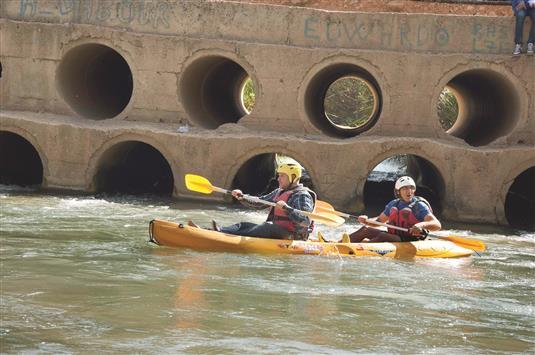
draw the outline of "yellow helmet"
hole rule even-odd
[[[289,177],[290,183],[292,183],[301,178],[302,174],[302,166],[298,164],[290,163],[284,163],[279,165],[278,164],[277,171],[275,172],[285,174]]]

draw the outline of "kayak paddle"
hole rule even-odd
[[[221,188],[212,185],[209,180],[201,176],[192,174],[185,174],[185,180],[186,186],[189,190],[205,194],[210,194],[215,191],[221,193],[231,195],[231,191]],[[320,213],[309,212],[300,210],[294,210],[304,215],[319,223],[334,227],[344,224],[345,220],[333,213],[328,212]],[[277,203],[263,200],[257,197],[248,195],[244,195],[243,197],[246,201],[274,207]]]
[[[359,217],[342,212],[338,211],[337,212],[331,204],[325,201],[317,200],[316,203],[315,207],[317,211],[328,213],[332,213],[339,216],[346,218],[353,218],[357,219]]]
[[[486,248],[485,244],[481,241],[477,240],[464,238],[456,236],[442,236],[434,234],[428,234],[429,236],[434,238],[447,240],[452,242],[462,247],[467,249],[471,249],[475,251],[484,251]],[[374,224],[382,226],[407,232],[409,231],[409,229],[396,226],[389,224],[371,220],[366,221],[371,224]]]
[[[486,248],[485,244],[481,241],[477,240],[464,238],[456,236],[443,236],[432,234],[427,234],[431,237],[450,241],[460,246],[465,248],[470,249],[477,251],[484,251]],[[358,219],[358,216],[352,215],[346,213],[340,212],[335,210],[333,206],[327,202],[318,200],[316,203],[316,211],[328,213],[329,212],[345,218],[351,218]],[[409,229],[396,226],[385,223],[380,222],[373,220],[368,220],[368,223],[386,227],[403,231],[408,232]]]

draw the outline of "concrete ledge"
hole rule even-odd
[[[220,134],[216,131],[208,134],[203,130],[177,134],[176,127],[146,123],[133,124],[124,122],[104,123],[94,126],[81,123],[70,117],[42,115],[26,112],[13,112],[1,111],[0,116],[0,130],[19,134],[31,143],[39,153],[44,167],[44,187],[91,191],[94,177],[105,152],[121,142],[130,141],[145,142],[160,152],[172,168],[174,179],[174,196],[179,197],[198,197],[186,189],[183,183],[183,174],[193,173],[209,176],[213,183],[225,188],[230,188],[237,172],[249,159],[260,154],[278,152],[290,155],[304,164],[320,197],[342,208],[353,211],[362,209],[364,185],[371,170],[384,159],[397,154],[412,154],[423,158],[434,166],[444,187],[440,203],[443,216],[453,220],[480,222],[504,223],[503,207],[507,192],[514,178],[524,170],[535,165],[535,158],[532,147],[519,147],[503,149],[475,149],[441,140],[400,138],[395,140],[383,137],[362,137],[341,143],[331,139],[297,139],[293,137],[269,135],[253,131]]]

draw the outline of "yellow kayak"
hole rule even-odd
[[[162,220],[154,220],[149,223],[149,231],[150,241],[162,246],[188,248],[197,250],[270,254],[300,254],[354,256],[380,256],[398,258],[440,258],[463,257],[472,255],[472,250],[463,248],[447,240],[428,240],[412,242],[394,243],[351,243],[329,242],[298,241],[237,236]]]

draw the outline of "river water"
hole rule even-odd
[[[377,258],[350,258],[307,256],[271,256],[202,252],[161,247],[148,243],[148,222],[154,218],[182,221],[192,219],[201,225],[208,225],[212,217],[223,224],[240,220],[261,221],[265,214],[214,203],[186,202],[148,197],[100,197],[46,194],[25,189],[0,186],[1,278],[1,312],[0,335],[2,353],[234,353],[445,353],[450,354],[535,353],[535,234],[487,226],[454,226],[446,224],[447,232],[482,240],[489,248],[479,256],[459,259],[399,260]],[[347,223],[335,230],[321,229],[328,237],[357,228],[357,224]]]

